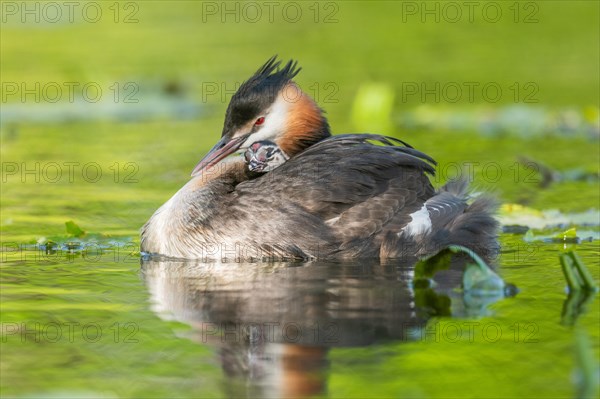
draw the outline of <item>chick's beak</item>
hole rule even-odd
[[[196,176],[202,172],[203,170],[215,165],[221,160],[239,149],[246,140],[250,134],[246,134],[235,138],[223,137],[202,159],[194,168],[191,174],[192,177]]]

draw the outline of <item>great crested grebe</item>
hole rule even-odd
[[[452,182],[435,191],[427,175],[434,174],[434,160],[397,139],[373,134],[350,134],[331,136],[329,126],[321,108],[291,80],[300,72],[296,63],[289,61],[284,67],[273,57],[242,85],[232,98],[226,112],[222,138],[197,165],[192,173],[192,179],[154,213],[141,231],[141,252],[177,258],[212,260],[232,260],[294,258],[411,258],[433,254],[449,244],[464,245],[485,256],[495,253],[497,223],[492,215],[495,205],[492,199],[481,196],[468,203],[467,185],[464,181]]]

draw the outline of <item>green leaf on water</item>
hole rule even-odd
[[[461,252],[466,254],[470,256],[476,263],[476,265],[483,269],[489,269],[489,267],[482,258],[473,251],[471,249],[458,245],[452,245],[448,246],[449,251],[450,250],[454,253],[459,253]]]
[[[455,253],[466,253],[473,261],[466,264],[463,276],[463,287],[465,291],[475,292],[478,294],[491,294],[495,295],[499,292],[503,293],[506,285],[504,281],[495,273],[491,269],[482,258],[473,251],[465,247],[456,245],[451,245],[431,257],[419,261],[415,267],[415,286],[422,287],[424,281],[427,281],[435,275],[438,271],[448,269],[450,264],[451,258]]]
[[[486,294],[491,293],[493,294],[504,291],[505,285],[504,281],[488,267],[482,269],[477,263],[467,263],[465,271],[463,275],[463,286],[465,291],[475,291],[480,294]]]
[[[579,256],[573,251],[571,251],[570,255],[577,271],[581,277],[583,287],[589,291],[598,291],[598,286],[591,274]]]
[[[414,274],[415,280],[419,280],[432,278],[438,271],[448,269],[450,264],[451,258],[453,254],[450,250],[445,249],[430,257],[421,260],[416,264]]]
[[[571,291],[579,291],[582,287],[582,282],[579,277],[574,268],[573,261],[567,252],[559,256],[560,261],[562,270],[570,290]]]
[[[569,287],[570,291],[586,290],[589,291],[598,291],[598,286],[591,274],[579,256],[572,250],[560,255],[559,257],[563,273]]]
[[[555,239],[566,241],[571,241],[575,239],[577,239],[577,233],[576,228],[571,228],[554,236]]]
[[[67,233],[72,235],[76,237],[80,237],[85,236],[86,232],[82,230],[79,226],[72,221],[67,221],[66,223],[65,221],[66,229]]]
[[[455,253],[462,252],[467,254],[473,259],[474,263],[467,263],[463,278],[463,287],[465,291],[472,291],[487,294],[494,294],[500,292],[504,292],[505,284],[502,278],[497,275],[486,263],[482,258],[473,251],[465,247],[456,245],[453,245],[448,248]]]

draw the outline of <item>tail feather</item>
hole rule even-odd
[[[468,182],[462,179],[450,182],[438,190],[436,194],[425,203],[429,211],[433,228],[430,233],[415,236],[403,231],[398,234],[388,233],[383,241],[380,252],[381,258],[399,258],[422,257],[432,255],[436,253],[450,245],[461,245],[474,251],[485,260],[490,262],[495,259],[499,251],[498,236],[499,223],[494,216],[498,206],[497,202],[492,196],[481,195],[471,201],[468,192]]]
[[[499,251],[498,236],[499,224],[494,216],[499,204],[492,196],[481,195],[470,203],[463,212],[451,220],[441,229],[433,233],[433,235],[426,238],[428,245],[423,246],[429,255],[435,253],[449,245],[460,245],[468,248],[472,250],[489,262],[495,258]],[[461,186],[459,191],[463,196],[466,195],[466,191]]]
[[[448,228],[451,231],[449,244],[462,245],[471,249],[488,260],[496,256],[499,250],[498,238],[499,224],[494,216],[499,204],[493,197],[487,196],[480,196],[471,203],[467,208],[464,213],[455,219]]]

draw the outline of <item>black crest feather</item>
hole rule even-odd
[[[262,111],[274,102],[281,89],[297,75],[301,69],[296,61],[290,60],[280,69],[281,61],[277,60],[277,56],[273,56],[262,66],[246,81],[242,84],[232,98],[226,112],[225,123],[222,136],[225,136],[255,117]]]

